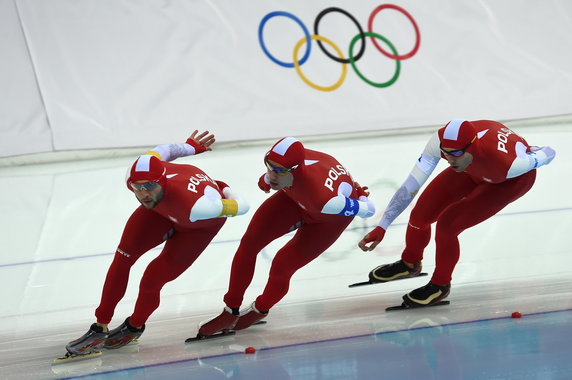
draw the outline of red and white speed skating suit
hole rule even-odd
[[[293,181],[291,186],[278,191],[265,201],[256,211],[241,241],[233,261],[228,292],[224,297],[224,301],[229,308],[239,308],[242,303],[244,294],[254,275],[256,255],[273,240],[290,232],[296,230],[295,234],[289,242],[277,252],[272,262],[268,281],[262,294],[255,299],[256,309],[262,311],[268,311],[287,294],[291,277],[298,270],[319,256],[334,243],[356,215],[362,217],[371,217],[375,211],[373,204],[360,192],[346,168],[330,155],[304,148],[298,140],[290,137],[283,139],[276,143],[269,153],[273,160],[290,168],[294,162],[283,161],[275,152],[285,144],[284,157],[288,157],[290,146],[298,147],[303,158],[297,162],[298,168],[292,171]]]
[[[450,166],[433,179],[421,195],[411,213],[406,234],[406,246],[401,258],[407,263],[420,263],[423,257],[423,252],[431,237],[431,224],[436,222],[436,268],[430,283],[437,285],[448,285],[451,281],[453,271],[460,254],[458,235],[465,230],[489,218],[530,190],[535,180],[537,167],[548,164],[553,158],[555,153],[550,147],[539,148],[530,146],[524,139],[500,123],[487,120],[471,121],[477,136],[476,140],[467,150],[473,157],[472,163],[462,172],[457,172]],[[409,176],[391,200],[378,226],[385,230],[402,211],[406,208],[437,165],[439,159],[445,157],[440,150],[440,145],[449,146],[456,141],[452,138],[447,140],[448,134],[461,137],[464,131],[459,129],[461,125],[467,125],[466,121],[458,119],[452,121],[432,136]],[[469,141],[468,137],[465,142],[459,141],[458,149],[462,148]]]
[[[140,282],[138,298],[129,323],[133,326],[142,326],[160,303],[160,292],[163,286],[183,273],[201,254],[221,228],[227,219],[223,216],[239,215],[244,213],[249,209],[247,203],[235,195],[223,182],[215,181],[200,169],[192,165],[165,162],[179,157],[195,154],[195,150],[189,144],[171,144],[158,146],[148,154],[164,160],[161,164],[166,170],[162,182],[164,196],[155,208],[148,210],[141,205],[134,211],[127,222],[113,261],[108,271],[102,294],[101,302],[95,313],[98,323],[107,324],[111,321],[116,306],[125,294],[131,267],[146,252],[165,241],[165,246],[158,257],[147,266]],[[228,215],[223,212],[225,199],[237,199],[238,209]],[[149,160],[149,156],[141,156],[134,166],[143,159]]]

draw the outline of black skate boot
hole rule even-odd
[[[429,282],[428,284],[413,291],[403,296],[404,304],[412,308],[417,307],[434,306],[438,304],[449,295],[450,291],[450,284],[443,286],[436,285]],[[449,301],[444,301],[447,303]]]
[[[251,306],[243,312],[242,312],[236,324],[232,330],[240,330],[245,329],[267,317],[269,312],[265,312],[259,311],[255,306],[254,301]]]
[[[422,267],[421,263],[414,264],[414,268],[410,268],[401,260],[396,261],[396,262],[379,266],[370,271],[369,276],[370,283],[377,283],[413,277],[420,275]]]
[[[81,337],[75,340],[70,342],[66,345],[66,349],[70,354],[75,355],[87,355],[92,353],[99,352],[99,350],[103,345],[105,341],[108,336],[108,333],[104,332],[102,327],[95,323],[91,325],[89,330]]]
[[[145,325],[138,329],[132,326],[129,322],[129,316],[121,325],[114,329],[109,332],[109,336],[105,341],[104,348],[109,349],[116,349],[124,346],[137,339],[141,336],[145,329]]]

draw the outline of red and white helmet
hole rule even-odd
[[[463,119],[454,119],[438,130],[439,138],[442,146],[451,149],[464,149],[472,143],[476,142],[476,135],[477,137],[476,129],[471,122]]]
[[[304,164],[305,154],[305,149],[302,143],[297,139],[293,137],[285,137],[276,142],[270,150],[266,154],[265,159],[272,161],[286,168],[290,168],[294,169]]]
[[[152,155],[141,155],[134,163],[128,173],[126,181],[129,189],[133,191],[134,189],[132,184],[141,185],[148,183],[155,182],[164,187],[166,183],[166,169],[161,160]]]

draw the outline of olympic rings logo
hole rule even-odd
[[[347,73],[347,64],[349,63],[355,72],[363,81],[372,86],[380,88],[389,87],[397,81],[401,68],[401,61],[413,57],[418,51],[420,44],[420,33],[416,21],[405,9],[393,4],[382,4],[375,8],[370,15],[368,21],[368,31],[364,32],[361,26],[352,14],[338,7],[332,7],[322,10],[317,16],[314,22],[314,34],[310,35],[309,31],[301,20],[293,14],[282,11],[275,11],[267,14],[260,22],[258,32],[259,43],[266,56],[275,63],[283,67],[294,68],[302,80],[312,88],[322,91],[333,91],[339,88],[345,80]],[[270,53],[266,47],[263,36],[264,28],[267,22],[271,19],[279,16],[289,18],[298,24],[302,29],[305,36],[296,43],[293,50],[293,62],[284,62],[277,59]],[[408,18],[415,30],[416,40],[413,48],[408,53],[400,55],[393,44],[385,37],[372,31],[373,21],[377,14],[384,9],[393,9],[398,11]],[[320,86],[310,81],[303,73],[300,67],[308,60],[311,50],[311,40],[317,41],[319,48],[331,59],[342,64],[342,73],[337,82],[329,86]],[[332,12],[338,12],[348,17],[356,26],[359,32],[350,42],[348,52],[348,58],[346,58],[338,46],[327,38],[319,35],[318,28],[320,22],[324,16]],[[395,73],[387,82],[374,82],[365,77],[359,70],[356,63],[364,54],[366,43],[366,36],[370,38],[377,50],[387,57],[395,61]],[[376,40],[381,40],[389,47],[391,53],[381,47]],[[358,53],[354,55],[354,47],[358,41],[362,41]],[[306,49],[302,58],[298,59],[300,49],[306,43]],[[335,51],[336,55],[332,54],[324,47],[323,43],[327,44]]]

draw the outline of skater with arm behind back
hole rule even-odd
[[[206,131],[200,134],[195,130],[184,144],[160,145],[138,158],[127,173],[126,184],[128,189],[133,192],[140,205],[132,214],[126,224],[119,244],[105,280],[99,307],[95,311],[96,321],[82,337],[68,343],[66,356],[55,361],[57,363],[100,355],[100,348],[112,349],[121,347],[138,339],[145,329],[145,322],[160,304],[160,291],[165,284],[175,279],[191,266],[220,230],[227,218],[246,213],[249,208],[248,203],[234,192],[222,181],[214,180],[202,170],[192,165],[171,163],[175,158],[199,154],[210,150],[215,138]],[[131,268],[140,256],[164,242],[164,246],[161,252],[146,268],[140,282],[139,291],[133,313],[118,327],[110,331],[108,327],[117,305],[125,293]]]
[[[266,317],[270,309],[287,294],[291,278],[296,271],[313,261],[332,245],[356,216],[367,218],[374,214],[375,208],[369,199],[367,189],[354,182],[348,171],[333,156],[305,148],[299,140],[293,137],[285,137],[274,144],[264,157],[266,173],[261,176],[258,185],[263,192],[275,191],[255,212],[235,254],[232,265],[228,290],[224,298],[225,306],[221,314],[199,326],[197,337],[189,338],[188,342],[224,334],[229,331],[245,329]],[[272,262],[267,283],[263,291],[245,311],[239,311],[246,291],[253,278],[257,254],[275,239],[294,231],[294,235],[276,254]]]
[[[455,118],[433,134],[409,175],[390,201],[378,225],[357,244],[364,251],[371,251],[382,241],[389,225],[406,209],[433,171],[441,158],[447,159],[449,166],[433,179],[421,195],[411,213],[406,233],[406,246],[399,261],[374,268],[369,274],[369,284],[421,276],[423,253],[431,238],[431,224],[436,223],[435,239],[436,245],[436,267],[429,283],[403,296],[402,308],[432,306],[449,302],[441,301],[449,295],[453,271],[460,255],[458,235],[465,230],[488,219],[529,191],[535,181],[537,168],[550,163],[556,154],[549,146],[541,147],[531,146],[521,137],[499,122],[487,120],[469,121]]]

